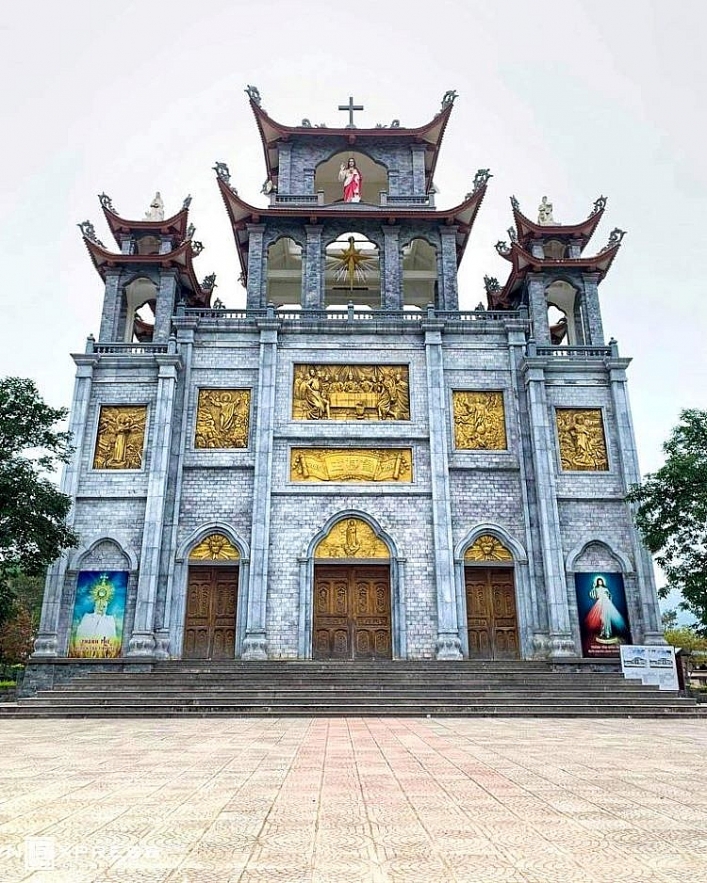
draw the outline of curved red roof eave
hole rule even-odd
[[[231,224],[243,274],[247,279],[247,260],[244,240],[239,239],[238,230],[242,230],[250,223],[259,223],[261,219],[271,217],[308,218],[310,223],[315,223],[323,218],[348,219],[375,219],[392,223],[399,219],[424,219],[458,226],[461,232],[457,237],[457,263],[461,261],[476,217],[486,192],[487,184],[483,185],[468,198],[453,208],[445,210],[431,209],[427,210],[413,209],[406,210],[401,207],[382,207],[372,210],[349,208],[337,210],[336,206],[301,206],[289,208],[271,207],[258,208],[242,200],[222,178],[216,178]]]
[[[167,235],[174,235],[183,240],[186,235],[188,215],[188,208],[182,209],[174,215],[161,221],[137,220],[130,220],[121,217],[102,204],[102,209],[107,223],[116,242],[120,246],[119,234],[135,231]]]
[[[193,259],[195,255],[191,247],[191,241],[185,241],[176,249],[166,254],[128,255],[110,252],[104,247],[84,236],[83,240],[96,270],[104,279],[104,268],[119,265],[142,265],[146,264],[168,266],[176,266],[182,276],[187,279],[196,299],[208,305],[212,291],[202,289],[195,272],[193,265]]]
[[[265,160],[267,179],[277,180],[278,172],[276,151],[272,161],[269,153],[271,146],[278,140],[288,140],[293,136],[320,137],[342,137],[352,146],[359,138],[412,139],[426,142],[433,148],[433,154],[429,167],[426,171],[426,181],[428,188],[433,178],[441,143],[453,106],[453,101],[444,107],[432,120],[423,126],[412,128],[405,127],[367,128],[288,126],[273,120],[257,102],[250,98],[249,102],[259,130]]]
[[[557,224],[553,225],[541,225],[528,218],[517,208],[513,207],[514,220],[519,239],[535,238],[568,237],[584,239],[585,246],[593,235],[605,211],[605,206],[593,213],[586,219],[578,224],[570,225]]]

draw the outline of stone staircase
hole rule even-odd
[[[81,718],[302,716],[307,717],[350,716],[577,717],[632,717],[703,716],[703,710],[691,699],[626,680],[617,672],[555,671],[545,662],[414,661],[330,662],[294,661],[246,662],[173,661],[155,663],[152,671],[84,674],[16,703],[0,706],[0,717],[33,718]]]

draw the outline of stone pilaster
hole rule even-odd
[[[323,227],[319,225],[305,225],[306,243],[302,282],[303,289],[302,298],[302,305],[304,309],[324,309],[324,284],[322,234]]]
[[[154,630],[160,559],[165,516],[165,503],[171,447],[174,405],[178,371],[181,367],[181,359],[176,353],[176,341],[171,338],[168,353],[155,355],[158,366],[157,392],[150,435],[152,441],[149,453],[149,474],[135,613],[135,621],[128,648],[128,656],[153,656],[156,648]]]
[[[256,224],[247,225],[249,235],[248,248],[247,309],[259,309],[265,307],[266,297],[266,277],[265,270],[264,237],[265,225]]]
[[[441,278],[443,283],[440,287],[440,308],[444,310],[458,310],[457,256],[456,247],[456,233],[458,228],[454,225],[440,227],[441,245]]]
[[[616,343],[612,340],[612,357],[609,363],[609,373],[612,402],[616,423],[619,462],[624,488],[626,492],[634,485],[640,483],[641,479],[627,387],[626,369],[629,359],[619,359]],[[661,617],[655,583],[652,557],[641,541],[638,531],[633,526],[631,531],[633,552],[636,565],[637,578],[643,622],[643,644],[661,644],[666,642],[662,636]],[[630,512],[629,517],[632,522],[634,513]]]
[[[592,346],[605,346],[605,341],[599,299],[598,288],[599,274],[582,274],[584,292],[583,290],[584,310],[586,319],[586,323],[590,338],[586,343]]]
[[[426,144],[413,144],[411,148],[412,156],[412,183],[413,187],[412,194],[416,196],[424,196],[426,191],[425,182],[425,162]]]
[[[438,616],[436,654],[438,659],[461,659],[461,645],[458,632],[458,620],[455,593],[455,580],[450,502],[451,498],[448,464],[447,423],[447,396],[445,387],[442,342],[443,323],[434,321],[431,316],[422,326],[425,333],[426,367],[428,394],[428,410],[431,468],[432,512],[432,525],[434,544],[435,579]]]
[[[291,182],[291,158],[292,146],[291,142],[286,142],[280,141],[278,144],[278,193],[282,195],[292,195]]]
[[[176,309],[176,295],[178,271],[174,269],[163,269],[160,274],[160,281],[157,299],[155,317],[155,326],[153,336],[153,343],[166,343],[170,337],[172,317]]]
[[[156,622],[155,635],[156,644],[154,656],[158,658],[169,658],[170,652],[174,655],[177,650],[173,643],[175,635],[170,631],[173,605],[177,601],[174,597],[177,543],[182,491],[182,480],[184,456],[188,441],[189,396],[192,390],[191,379],[195,331],[198,323],[197,319],[192,317],[186,318],[182,316],[176,319],[177,344],[184,368],[183,382],[180,396],[181,418],[175,454],[174,475],[170,480],[173,484],[174,493],[165,515],[164,533],[169,537],[166,547],[165,563],[163,568],[166,572],[166,584],[164,602],[156,612]]]
[[[121,270],[116,268],[106,270],[105,283],[105,290],[99,335],[99,342],[114,341],[121,339],[118,327],[121,310],[122,291],[120,285]]]
[[[550,346],[551,342],[549,327],[547,298],[545,294],[548,282],[543,274],[533,274],[528,276],[528,293],[532,335],[536,343],[541,346]]]
[[[385,225],[383,229],[384,235],[384,260],[382,266],[381,282],[382,292],[382,308],[390,310],[402,310],[404,302],[402,268],[400,248],[399,227],[394,225]]]
[[[68,463],[63,470],[60,486],[62,492],[74,499],[78,490],[82,455],[86,441],[86,424],[89,407],[94,369],[98,362],[98,356],[93,354],[93,339],[89,338],[86,354],[73,355],[77,368],[70,416],[69,429],[74,450]],[[68,563],[68,550],[48,568],[41,614],[39,631],[34,644],[34,656],[57,656],[60,650],[58,638],[58,629],[62,597]],[[66,519],[68,525],[72,527],[75,513],[73,505]]]
[[[570,624],[568,597],[560,530],[555,471],[555,432],[546,395],[544,370],[539,360],[533,358],[535,346],[531,341],[528,347],[528,355],[524,367],[528,406],[538,519],[548,612],[550,635],[549,649],[551,657],[574,656],[576,652]]]
[[[266,612],[267,606],[273,446],[277,360],[278,326],[273,309],[269,309],[267,319],[258,323],[260,330],[260,357],[258,380],[257,420],[254,445],[255,452],[251,539],[251,564],[249,576],[245,637],[243,642],[242,659],[261,660],[267,658]]]

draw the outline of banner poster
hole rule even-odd
[[[640,679],[644,685],[651,685],[658,686],[660,690],[679,691],[679,686],[674,647],[664,646],[624,645],[620,647],[623,676],[628,679]]]
[[[575,573],[575,584],[583,653],[584,657],[619,657],[621,644],[631,644],[631,639],[623,577],[620,573],[590,573]]]
[[[128,571],[80,571],[78,576],[68,656],[82,658],[118,658],[121,653],[128,578]]]

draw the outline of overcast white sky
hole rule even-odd
[[[607,337],[617,337],[622,354],[633,356],[630,387],[642,468],[653,471],[663,461],[660,448],[683,407],[705,407],[707,305],[702,264],[707,254],[705,137],[707,4],[704,0],[545,0],[537,5],[516,0],[303,2],[222,0],[108,3],[104,0],[29,0],[5,5],[0,16],[2,137],[0,141],[2,287],[0,291],[0,375],[31,376],[51,404],[69,405],[74,367],[68,352],[82,351],[86,335],[97,332],[103,287],[84,249],[76,223],[89,217],[106,245],[111,241],[95,196],[105,189],[122,215],[141,218],[157,188],[171,214],[189,192],[193,197],[191,217],[206,248],[196,264],[201,277],[216,270],[219,296],[230,307],[244,304],[234,243],[211,169],[215,160],[227,161],[240,194],[259,205],[264,172],[260,143],[243,89],[248,82],[259,86],[267,112],[282,122],[296,124],[304,117],[333,126],[345,118],[336,108],[351,95],[365,106],[359,126],[400,119],[403,125],[420,125],[432,117],[449,87],[460,92],[446,135],[436,179],[442,205],[455,205],[469,189],[476,168],[490,167],[494,175],[461,269],[461,308],[471,309],[483,296],[483,274],[505,277],[508,265],[492,249],[511,222],[509,196],[514,193],[532,218],[544,193],[553,201],[557,220],[571,223],[585,218],[600,193],[610,197],[605,218],[590,247],[600,249],[614,225],[629,231],[619,256],[600,290]]]

